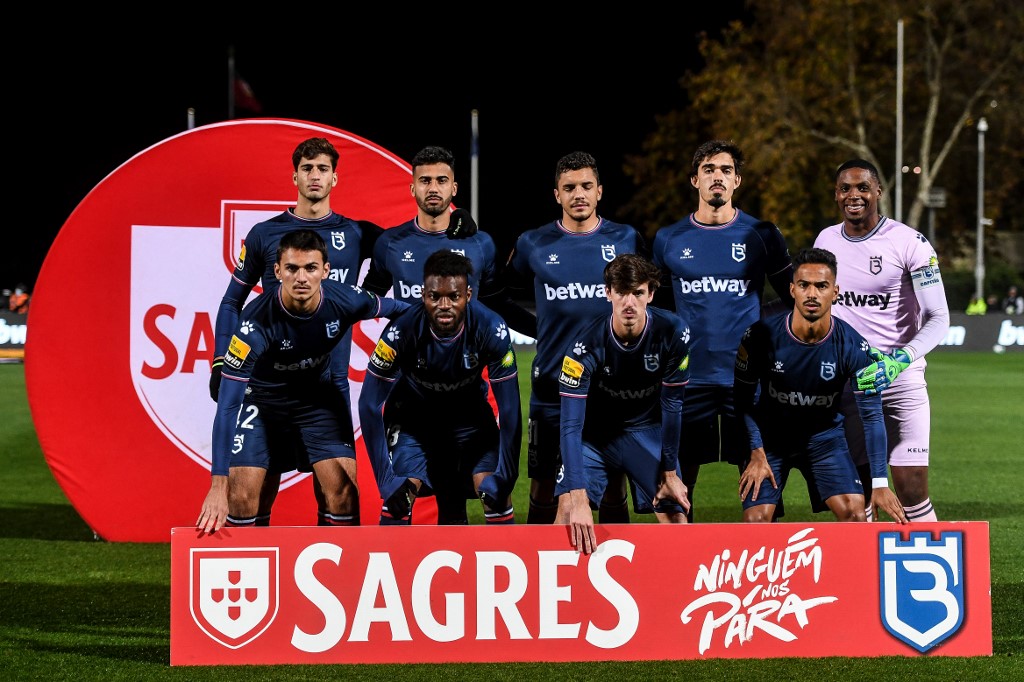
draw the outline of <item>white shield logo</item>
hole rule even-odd
[[[962,557],[963,532],[943,532],[937,541],[932,540],[930,532],[911,532],[909,541],[901,541],[899,532],[884,532],[879,534],[880,604],[883,624],[892,635],[924,654],[959,630],[964,618],[964,569]]]
[[[836,363],[832,362],[822,361],[820,368],[820,375],[822,379],[828,381],[833,379],[836,375]]]
[[[333,232],[332,230],[331,237],[332,243],[332,247],[336,250],[343,250],[345,247],[345,234],[342,232]]]
[[[601,249],[602,251],[602,257],[606,262],[610,262],[616,258],[616,252],[615,245],[602,245]]]
[[[731,255],[733,259],[737,262],[741,262],[745,260],[746,248],[746,243],[731,243],[732,249]]]
[[[660,365],[660,359],[658,354],[645,354],[644,359],[645,369],[650,372],[657,371]]]
[[[267,548],[192,549],[190,565],[190,608],[194,621],[209,637],[228,648],[237,649],[254,640],[268,628],[276,616],[278,608],[279,549]]]

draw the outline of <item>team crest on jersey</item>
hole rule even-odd
[[[564,356],[563,362],[559,378],[559,382],[564,385],[571,388],[578,388],[583,372],[583,365],[570,357]]]
[[[449,250],[453,253],[457,253],[463,256],[467,256],[466,255],[465,249],[457,249],[453,248]]]
[[[331,239],[332,247],[337,250],[341,250],[345,248],[346,245],[345,240],[345,236],[344,232],[340,232],[332,231],[331,235]]]
[[[256,639],[270,626],[278,612],[278,562],[278,548],[264,548],[214,549],[192,549],[190,571],[190,610],[196,623],[210,638],[231,649],[237,649]]]
[[[479,366],[479,357],[477,353],[471,352],[464,353],[462,363],[464,368],[468,370],[472,370]]]
[[[339,320],[336,320],[326,323],[325,327],[327,334],[328,338],[332,339],[338,336],[341,330],[341,325]]]
[[[241,270],[244,265],[246,254],[246,246],[243,242],[237,262],[236,269]]]
[[[963,533],[950,531],[940,533],[938,540],[933,540],[930,532],[911,532],[908,540],[901,540],[900,531],[879,533],[880,611],[883,623],[889,633],[924,654],[950,637],[961,627],[964,619],[964,594]]]
[[[251,350],[251,346],[240,339],[234,334],[231,339],[226,353],[224,357],[225,364],[237,370],[241,368],[244,362]]]
[[[606,262],[610,262],[616,258],[616,252],[615,245],[602,245],[601,247],[602,257]]]
[[[660,359],[658,354],[644,354],[644,361],[645,369],[650,372],[657,371],[660,366]]]
[[[734,261],[739,262],[745,261],[747,244],[743,243],[731,243],[732,251],[731,255]]]
[[[876,275],[880,274],[882,270],[882,256],[871,256],[869,259],[869,270],[871,274]]]
[[[820,375],[822,379],[828,381],[834,379],[836,375],[836,370],[837,364],[833,362],[822,361],[820,368]]]
[[[385,342],[382,337],[378,342],[368,362],[375,367],[382,370],[388,370],[393,366],[396,356],[395,350]]]

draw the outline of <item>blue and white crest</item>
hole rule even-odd
[[[653,372],[657,371],[660,366],[660,359],[658,354],[644,354],[644,364],[647,371]]]
[[[331,236],[332,247],[337,250],[343,250],[345,247],[345,236],[344,232],[340,232],[332,231]]]
[[[963,532],[943,531],[937,541],[931,539],[931,532],[911,532],[909,540],[903,542],[898,531],[879,533],[880,609],[883,624],[890,634],[923,654],[943,642],[959,629],[964,618]]]
[[[615,259],[616,253],[615,244],[609,245],[602,245],[601,248],[602,253],[602,257],[606,262],[610,262]]]
[[[820,375],[823,380],[832,380],[836,375],[836,368],[837,364],[833,362],[822,361],[820,368]]]
[[[746,243],[731,243],[732,251],[732,258],[737,262],[741,262],[745,260],[746,252]]]
[[[338,336],[341,330],[340,320],[335,320],[328,323],[325,326],[328,338],[334,338]]]

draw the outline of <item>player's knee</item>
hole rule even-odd
[[[775,505],[758,505],[744,510],[743,518],[744,522],[751,523],[769,523],[772,521]]]

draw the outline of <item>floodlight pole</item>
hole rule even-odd
[[[988,126],[985,118],[981,117],[977,122],[978,140],[977,208],[976,245],[976,262],[975,277],[976,283],[975,294],[980,300],[984,300],[984,280],[985,274],[984,251],[984,228],[985,224],[984,211],[984,139]]]

